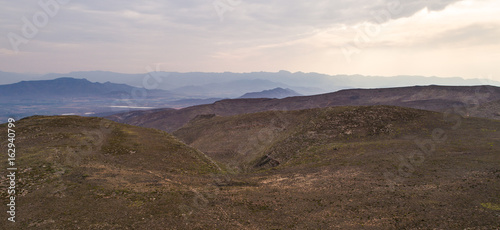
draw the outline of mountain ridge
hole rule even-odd
[[[143,90],[150,94],[159,93],[170,94],[166,91],[161,92],[160,90],[150,91],[131,86],[124,84],[119,84],[108,82],[110,81],[104,83],[92,82],[84,78],[80,79],[65,77],[52,80],[20,81],[22,82],[5,85],[0,85],[0,97],[31,98],[38,98],[36,99],[54,97],[115,97],[120,95],[118,94],[129,94],[134,91]]]
[[[138,74],[129,74],[104,71],[81,71],[66,73],[51,73],[39,76],[11,73],[0,73],[0,84],[13,83],[15,78],[47,80],[62,77],[85,78],[91,81],[103,83],[107,81],[126,84],[136,87],[144,87],[144,79],[155,80],[156,89],[175,91],[179,93],[188,92],[195,93],[202,92],[209,97],[230,98],[238,97],[252,91],[259,91],[277,87],[290,88],[304,95],[311,95],[331,92],[343,89],[358,88],[376,88],[399,87],[411,85],[428,85],[432,84],[445,85],[483,85],[487,84],[500,86],[500,82],[486,79],[466,79],[457,77],[447,78],[405,75],[395,76],[368,76],[356,74],[352,75],[345,75],[341,74],[333,75],[310,72],[311,73],[282,71],[276,72],[253,72],[243,73],[221,72],[170,72],[160,71]],[[265,87],[256,83],[248,90],[248,83],[235,84],[241,80],[245,81],[252,80],[260,80],[267,81]],[[237,84],[236,88],[226,86]]]
[[[253,92],[247,93],[238,98],[275,98],[280,99],[288,97],[298,96],[302,96],[302,95],[289,88],[284,88],[286,89],[279,87],[276,88],[262,91],[258,92]]]
[[[180,128],[185,124],[198,115],[207,114],[213,114],[223,116],[278,110],[284,111],[338,106],[379,105],[390,105],[437,111],[444,111],[455,107],[470,106],[474,103],[480,104],[496,100],[500,100],[500,88],[493,86],[434,86],[423,86],[377,89],[357,89],[341,90],[336,92],[311,96],[303,96],[280,99],[229,99],[218,101],[212,104],[194,106],[185,108],[178,110],[158,110],[143,116],[131,116],[126,113],[122,114],[117,114],[106,117],[112,120],[129,124],[160,129],[170,132],[172,132]]]

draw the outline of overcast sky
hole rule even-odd
[[[428,76],[500,79],[500,0],[414,0],[323,0],[309,1],[287,0],[266,1],[262,0],[180,0],[176,1],[86,0],[39,0],[0,0],[0,70],[8,72],[61,73],[76,71],[101,70],[128,73],[145,73],[146,67],[159,64],[162,71],[242,72],[286,70],[332,74],[354,74],[390,76],[399,75],[419,75]],[[46,3],[50,6],[41,7]]]

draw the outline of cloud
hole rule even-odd
[[[0,16],[0,69],[5,70],[25,72],[26,62],[32,63],[30,72],[60,72],[78,70],[108,70],[122,72],[144,72],[144,67],[152,63],[164,63],[163,70],[182,71],[253,71],[281,69],[333,73],[354,73],[358,71],[372,71],[382,67],[391,60],[390,56],[404,51],[410,56],[416,53],[433,54],[440,57],[447,56],[440,51],[458,47],[495,46],[499,33],[498,4],[493,4],[494,0],[475,1],[471,0],[317,0],[313,1],[283,0],[268,1],[260,0],[204,0],[164,1],[100,0],[72,1],[61,8],[56,16],[27,44],[22,44],[19,55],[6,50],[12,50],[5,34],[12,32],[20,34],[22,24],[21,17],[31,18],[34,13],[41,10],[36,1],[27,0],[1,1],[0,6],[5,11]],[[380,32],[371,37],[359,47],[362,52],[352,65],[348,65],[338,47],[351,43],[367,25],[379,26]],[[230,7],[223,14],[222,22],[213,2]],[[480,56],[483,48],[473,51]],[[401,66],[397,71],[404,71],[405,66]]]
[[[500,37],[500,23],[492,23],[488,24],[476,24],[466,25],[462,27],[445,30],[437,34],[425,41],[423,45],[441,46],[470,47],[477,46],[494,45],[498,45],[498,40]]]
[[[243,1],[238,12],[231,14],[230,19],[242,20],[247,23],[251,22],[265,24],[291,27],[298,26],[314,27],[329,26],[335,24],[344,24],[351,25],[367,21],[375,21],[373,15],[385,11],[389,11],[390,19],[397,19],[403,17],[408,17],[425,8],[431,11],[438,11],[443,9],[450,4],[458,1],[456,0],[441,0],[431,1],[427,0],[413,1],[387,0],[377,0],[337,1],[325,0],[311,1],[288,0],[266,1],[260,0],[258,1]]]
[[[65,38],[67,42],[78,41],[109,41],[114,42],[134,37],[134,33],[139,33],[146,30],[152,31],[157,30],[166,33],[186,33],[190,35],[237,38],[262,36],[266,37],[281,34],[287,35],[306,30],[311,30],[338,24],[346,24],[350,25],[366,21],[374,20],[372,14],[385,10],[392,5],[401,5],[401,12],[391,15],[392,19],[409,16],[426,7],[432,10],[440,10],[456,0],[421,1],[375,0],[340,1],[320,0],[311,2],[292,0],[262,1],[242,1],[238,6],[230,6],[233,10],[224,13],[225,20],[221,23],[211,1],[190,0],[180,1],[153,1],[111,0],[107,1],[93,0],[79,1],[73,0],[67,5],[63,6],[58,15],[49,22],[54,29],[45,31],[45,36],[37,39],[59,42]],[[8,1],[0,3],[1,9],[9,9],[8,13],[0,17],[3,23],[0,31],[5,34],[9,30],[15,28],[20,29],[22,23],[19,19],[24,15],[31,15],[40,8],[32,1],[24,0]],[[224,4],[229,5],[225,0],[219,0]]]

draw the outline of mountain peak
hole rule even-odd
[[[279,87],[276,88],[259,92],[255,92],[247,93],[240,97],[241,98],[277,98],[279,99],[289,97],[297,96],[301,96],[302,95],[298,93],[291,89],[287,88],[284,88],[286,89]]]

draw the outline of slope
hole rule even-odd
[[[245,179],[257,185],[224,191],[224,196],[229,197],[229,201],[223,202],[231,218],[255,228],[338,229],[357,229],[362,228],[385,229],[427,229],[432,228],[455,229],[463,228],[480,229],[498,229],[500,179],[500,121],[475,118],[464,118],[456,115],[390,106],[358,107],[342,107],[285,112],[279,111],[223,117],[199,117],[174,133],[187,143],[200,149],[213,158],[226,163],[235,171],[243,172]],[[192,219],[201,218],[201,212]]]
[[[1,225],[12,229],[281,229],[497,229],[500,212],[500,155],[500,122],[496,121],[390,106],[365,106],[361,107],[342,107],[293,111],[274,111],[225,117],[211,115],[199,116],[183,128],[175,133],[185,141],[205,149],[207,154],[229,163],[235,174],[220,172],[214,164],[200,152],[183,144],[165,132],[119,124],[96,118],[62,117],[34,117],[16,122],[19,176],[18,219],[17,224]],[[6,202],[5,178],[1,182],[2,202]],[[6,141],[2,140],[3,152]],[[0,127],[5,132],[5,124]]]
[[[378,138],[387,139],[393,139],[405,135],[423,134],[419,130],[425,127],[438,127],[444,124],[437,122],[442,115],[434,112],[391,106],[362,106],[360,107],[337,107],[291,111],[272,111],[232,116],[200,116],[194,119],[183,127],[173,133],[184,142],[204,152],[211,157],[232,166],[247,169],[285,165],[292,159],[296,159],[303,152],[310,151],[313,146],[322,145],[336,142],[340,143],[372,141]]]
[[[195,186],[205,180],[209,174],[216,174],[220,172],[219,168],[201,152],[183,144],[171,135],[161,131],[120,124],[99,118],[87,118],[70,116],[54,117],[37,116],[20,120],[16,123],[16,161],[18,169],[16,201],[18,213],[15,226],[19,229],[75,229],[79,228],[90,229],[115,229],[138,228],[146,217],[160,222],[150,222],[148,226],[158,228],[167,222],[176,223],[175,219],[163,220],[164,215],[171,216],[180,215],[178,207],[186,199],[192,197],[191,186]],[[2,203],[7,204],[8,177],[1,177],[0,195]],[[7,152],[7,140],[2,139],[2,152]],[[0,171],[3,176],[8,174],[4,166]],[[5,123],[0,129],[7,133]]]
[[[485,103],[479,105],[475,105],[473,109],[471,110],[467,110],[462,108],[461,111],[466,111],[467,116],[480,117],[492,119],[500,119],[500,100],[495,100],[497,101],[493,101]]]

